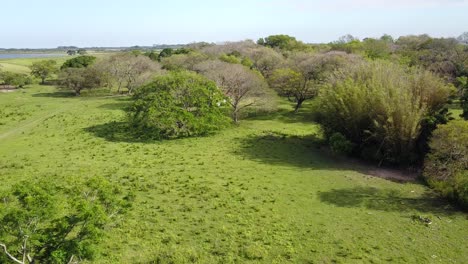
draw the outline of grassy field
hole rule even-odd
[[[33,86],[16,92],[0,93],[0,191],[22,180],[53,176],[58,181],[68,178],[88,178],[102,175],[116,184],[136,189],[136,199],[130,213],[113,228],[109,230],[99,246],[101,254],[92,263],[382,263],[466,263],[468,259],[468,216],[451,207],[447,202],[440,200],[426,187],[419,183],[398,183],[368,175],[362,165],[328,156],[320,148],[320,131],[318,126],[307,119],[307,108],[296,117],[284,111],[265,117],[246,120],[240,125],[208,137],[156,142],[143,142],[125,135],[118,127],[124,116],[122,109],[129,101],[124,97],[86,97],[76,98],[48,86]],[[419,217],[432,219],[431,225],[419,221]]]
[[[67,60],[74,56],[56,56],[58,57],[42,58],[29,58],[7,59],[0,59],[0,69],[6,71],[10,71],[20,73],[29,74],[30,72],[29,66],[34,62],[37,62],[43,60],[55,60],[58,66],[60,66]],[[97,57],[103,57],[110,53],[90,53],[90,55]]]

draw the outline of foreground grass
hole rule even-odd
[[[467,263],[468,222],[466,214],[459,212],[443,201],[438,199],[423,185],[416,183],[397,183],[363,174],[353,162],[337,162],[322,153],[315,142],[320,140],[319,127],[307,120],[307,115],[274,114],[267,117],[246,120],[238,127],[233,127],[213,136],[160,142],[143,142],[127,136],[118,125],[125,115],[121,109],[129,102],[126,98],[85,97],[76,98],[47,86],[38,86],[19,91],[0,95],[0,163],[1,191],[22,180],[53,176],[58,181],[67,178],[89,178],[102,175],[116,184],[131,186],[136,190],[136,199],[132,210],[125,220],[108,231],[99,247],[101,254],[93,263],[235,263],[243,262],[264,263]],[[420,221],[419,217],[432,219],[431,225]]]

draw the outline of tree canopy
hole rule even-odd
[[[128,111],[130,122],[133,127],[142,133],[142,137],[149,137],[157,139],[187,137],[192,136],[205,135],[222,128],[228,124],[227,118],[224,110],[226,99],[215,83],[196,73],[181,71],[179,72],[172,72],[166,75],[157,77],[154,81],[142,87],[136,91],[133,97],[134,101]]]

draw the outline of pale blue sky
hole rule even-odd
[[[24,48],[53,47],[66,45],[89,46],[118,46],[149,45],[161,43],[187,43],[197,41],[215,42],[254,39],[273,34],[290,34],[306,42],[330,42],[348,33],[360,38],[380,36],[385,33],[395,36],[426,33],[438,37],[457,36],[468,29],[468,0],[279,0],[234,0],[230,1],[216,0],[191,1],[187,0],[78,0],[0,0],[0,48]]]

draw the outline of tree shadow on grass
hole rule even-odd
[[[74,92],[68,91],[56,91],[58,92],[44,93],[38,93],[31,95],[34,97],[44,97],[61,98],[68,98],[77,97]]]
[[[131,99],[129,98],[122,98],[115,100],[118,102],[108,103],[100,106],[98,107],[102,109],[113,110],[124,110],[130,105],[131,101]]]
[[[297,167],[315,169],[334,167],[333,163],[322,154],[319,148],[324,144],[323,140],[317,135],[299,136],[293,136],[276,132],[267,131],[260,134],[241,139],[241,144],[240,148],[236,149],[234,153],[243,157],[263,163],[274,165],[292,165]]]
[[[293,112],[292,108],[283,108],[285,107],[280,108],[275,111],[266,113],[262,113],[252,112],[247,113],[248,120],[276,120],[285,123],[313,123],[315,118],[312,110],[312,106],[306,105],[306,107],[302,108],[296,113]]]
[[[370,187],[353,187],[355,188],[335,189],[325,192],[319,192],[318,197],[322,202],[340,207],[351,208],[357,208],[361,207],[373,210],[403,212],[419,211],[418,212],[439,214],[448,215],[456,213],[458,209],[449,204],[447,200],[438,197],[432,193],[427,193],[420,197],[407,197],[399,191],[394,189],[381,189]]]
[[[288,165],[301,168],[314,169],[352,170],[362,174],[382,178],[399,183],[406,182],[418,182],[419,180],[417,172],[406,169],[400,168],[380,167],[375,164],[369,163],[356,158],[352,158],[335,154],[330,151],[324,139],[318,135],[314,134],[306,136],[293,136],[270,131],[265,131],[260,134],[241,139],[241,145],[234,153],[248,159],[267,164],[276,165]]]
[[[143,137],[131,128],[131,126],[126,122],[114,122],[116,121],[107,123],[93,126],[83,129],[87,132],[92,134],[97,137],[103,138],[108,141],[113,142],[141,143],[150,143],[158,141],[147,137]]]

